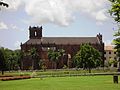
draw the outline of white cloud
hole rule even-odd
[[[8,5],[9,3],[9,5],[8,9],[11,10],[17,10],[22,3],[22,0],[4,0],[4,3],[5,1]]]
[[[11,24],[10,26],[12,29],[13,30],[19,31],[18,30],[20,29],[15,25]]]
[[[15,47],[15,49],[20,49],[20,42],[18,41],[16,41],[14,45]]]
[[[8,29],[7,25],[3,22],[0,22],[0,30],[2,30],[5,29],[3,30]]]
[[[105,21],[107,19],[107,15],[106,17],[105,12],[107,12],[107,10],[105,9],[101,9],[103,10],[100,10],[97,12],[92,13],[92,14],[95,18],[97,21]]]
[[[108,19],[107,18],[106,14],[105,16],[106,5],[108,4],[108,0],[77,0],[30,0],[3,0],[9,4],[9,8],[7,9],[13,10],[17,10],[23,3],[25,6],[25,10],[27,14],[31,16],[31,18],[30,22],[36,24],[53,23],[60,25],[66,26],[68,25],[75,20],[75,13],[80,14],[78,13],[83,13],[82,15],[88,16],[88,20],[90,16],[92,18],[97,22],[101,22],[101,23]]]
[[[97,24],[95,25],[99,26],[102,26],[103,24],[104,23],[99,21],[95,23]]]
[[[12,29],[10,30],[20,31],[24,31],[24,30],[13,24],[12,23],[9,27]]]
[[[89,17],[91,17],[95,19],[96,21],[100,21],[102,22],[106,20],[107,19],[107,15],[106,17],[105,12],[106,4],[108,4],[107,0],[98,0],[100,1],[96,0],[34,0],[30,1],[26,0],[25,3],[25,9],[28,15],[30,15],[32,18],[32,22],[41,24],[46,23],[55,23],[61,25],[67,26],[68,25],[73,21],[75,16],[74,17],[74,13],[81,13],[85,14]]]

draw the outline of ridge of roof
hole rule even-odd
[[[50,43],[61,44],[75,44],[88,43],[99,43],[98,39],[96,38],[98,37],[43,37],[40,39],[30,39],[26,42],[23,44],[39,44],[43,43],[44,44]]]

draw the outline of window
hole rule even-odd
[[[111,54],[111,52],[108,53]]]
[[[104,60],[106,60],[106,57],[104,57]]]
[[[113,53],[116,54],[116,52]]]
[[[116,57],[114,57],[114,60],[116,60]]]
[[[103,53],[106,54],[106,52]]]
[[[37,36],[37,32],[35,30],[35,36]]]
[[[44,51],[48,51],[48,49],[56,50],[55,49],[57,48],[55,47],[42,47],[43,52]]]

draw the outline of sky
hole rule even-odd
[[[0,7],[0,46],[14,50],[16,49],[20,49],[20,44],[26,42],[29,38],[29,34],[28,30],[29,26],[42,26],[43,28],[43,37],[96,37],[97,34],[101,33],[103,36],[103,40],[105,44],[106,45],[110,45],[112,41],[115,37],[113,37],[114,32],[118,29],[117,28],[116,24],[113,19],[109,14],[108,11],[111,7],[109,1],[107,0],[2,0],[10,5],[9,6],[8,8],[1,6]]]

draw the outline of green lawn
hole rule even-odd
[[[42,80],[38,78],[35,78],[23,80],[6,81],[0,81],[0,90],[120,90],[120,75],[119,78],[119,84],[114,84],[112,80],[112,76],[81,76],[79,77],[57,77],[45,78]]]

